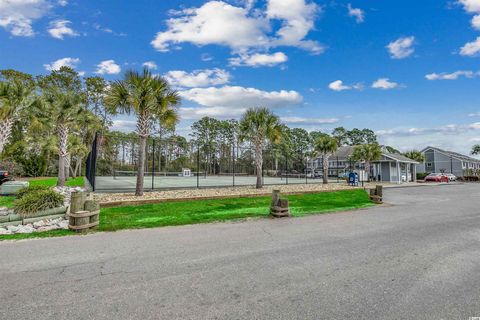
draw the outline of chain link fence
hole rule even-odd
[[[176,189],[251,186],[255,186],[257,181],[257,171],[255,149],[252,145],[224,145],[213,150],[203,146],[189,145],[181,148],[169,145],[150,138],[147,142],[144,181],[144,187],[145,191]],[[115,143],[108,141],[110,137],[99,137],[93,147],[87,169],[87,177],[95,191],[102,192],[130,192],[135,190],[137,180],[138,158],[138,144],[126,141]],[[299,154],[293,154],[279,148],[267,148],[262,150],[263,162],[261,169],[261,181],[263,185],[278,185],[323,183],[323,173],[321,159],[311,159],[307,153]],[[344,172],[339,171],[338,166],[332,166],[328,173],[329,183],[342,182]]]

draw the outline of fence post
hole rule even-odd
[[[233,181],[233,187],[235,187],[235,143],[233,143],[232,146],[232,174],[233,176],[232,175]]]
[[[308,184],[308,178],[307,174],[308,164],[308,157],[305,157],[305,171],[304,169],[305,177],[305,183]]]
[[[199,183],[200,167],[200,148],[201,147],[197,146],[197,190],[199,187]]]
[[[286,185],[288,185],[288,155],[289,154],[285,153],[285,163],[286,179]]]
[[[153,136],[152,143],[152,188],[153,191],[155,187],[154,183],[155,173],[155,139]]]

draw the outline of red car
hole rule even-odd
[[[431,173],[425,178],[425,182],[449,182],[449,177],[441,173]]]

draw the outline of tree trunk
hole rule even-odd
[[[255,146],[255,154],[256,174],[257,178],[256,181],[256,188],[260,190],[263,186],[262,168],[263,164],[263,151],[261,145],[261,143],[257,143]]]
[[[71,158],[71,154],[69,153],[68,152],[65,158],[65,168],[64,166],[65,174],[65,179],[67,182],[70,176],[70,172]]]
[[[13,121],[14,122],[12,118],[7,118],[7,119],[0,121],[0,154],[3,152],[4,148],[8,142],[9,139],[11,135],[13,125]]]
[[[76,161],[75,167],[73,168],[72,169],[72,177],[75,178],[79,175],[81,174],[80,167],[81,169],[81,164],[83,160],[83,158],[81,157],[75,157]]]
[[[68,152],[67,148],[68,136],[69,131],[67,126],[63,124],[58,124],[58,132],[59,148],[58,152],[59,158],[58,172],[58,176],[57,187],[65,187],[65,167],[66,159]]]
[[[137,174],[136,187],[136,191],[135,195],[138,196],[143,196],[144,190],[144,184],[145,162],[145,149],[147,140],[147,136],[140,136],[139,139],[139,148],[138,163]]]
[[[137,125],[137,129],[139,138],[138,155],[138,162],[136,188],[135,196],[143,196],[144,192],[144,177],[145,173],[146,153],[147,140],[149,135],[149,128],[150,124],[149,122],[149,118],[147,114],[142,114],[138,116]]]
[[[329,161],[329,155],[325,154],[324,154],[322,158],[323,160],[323,184],[328,184],[328,179]]]

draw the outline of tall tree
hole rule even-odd
[[[480,155],[480,144],[476,144],[478,145],[474,145],[472,148],[471,154],[474,155]]]
[[[203,117],[203,118],[193,123],[191,127],[192,131],[191,135],[197,144],[197,148],[201,149],[204,156],[206,165],[207,165],[205,174],[210,173],[214,173],[214,167],[215,155],[217,151],[218,136],[221,123],[219,120],[209,117]]]
[[[351,130],[347,130],[342,127],[337,127],[332,132],[332,136],[337,139],[339,146],[347,145],[354,146],[362,144],[377,144],[377,138],[375,134],[372,130],[368,129],[361,129],[355,128]]]
[[[81,80],[77,72],[69,67],[61,67],[60,69],[52,71],[49,75],[37,77],[37,82],[41,91],[42,96],[38,103],[38,111],[49,125],[53,126],[58,138],[58,179],[57,186],[64,187],[70,167],[69,162],[70,156],[68,152],[68,140],[71,130],[78,122],[85,110],[85,94],[83,90]]]
[[[424,154],[417,150],[410,150],[412,151],[405,152],[403,155],[408,158],[416,161],[420,163],[421,163],[425,162],[425,158]]]
[[[332,132],[332,136],[337,140],[339,146],[341,146],[349,144],[348,131],[343,127],[336,127],[338,128],[334,128]]]
[[[34,95],[35,85],[33,79],[30,75],[25,74],[11,70],[2,70],[0,73],[1,78],[0,83],[0,154],[2,153],[11,136],[14,123],[20,119],[22,115],[32,104],[34,100]]]
[[[240,122],[240,141],[251,141],[255,147],[255,159],[257,180],[256,183],[256,188],[259,189],[263,187],[262,175],[263,159],[263,148],[266,142],[278,143],[282,137],[282,132],[279,118],[275,115],[267,108],[251,108],[246,111]]]
[[[85,79],[85,89],[87,100],[87,105],[94,115],[101,118],[104,127],[108,122],[108,112],[104,106],[104,100],[105,94],[108,84],[106,80],[100,77],[89,77]]]
[[[127,71],[123,80],[114,82],[107,91],[104,101],[105,105],[112,114],[120,113],[129,114],[134,114],[137,118],[137,133],[139,141],[139,151],[137,172],[136,191],[136,196],[142,196],[144,192],[144,183],[146,148],[146,143],[151,131],[154,121],[158,115],[166,112],[166,110],[174,108],[180,103],[180,98],[177,92],[171,89],[167,81],[160,76],[152,74],[146,67],[141,73],[134,71]]]
[[[338,140],[334,138],[329,136],[321,137],[315,142],[315,151],[319,153],[322,157],[323,163],[323,184],[328,184],[328,180],[329,160],[330,156],[335,153],[338,149]]]
[[[351,158],[354,161],[364,161],[365,165],[365,170],[368,174],[368,178],[370,181],[370,165],[372,161],[380,160],[382,154],[381,147],[377,144],[362,144],[364,145],[359,145],[354,148]]]

